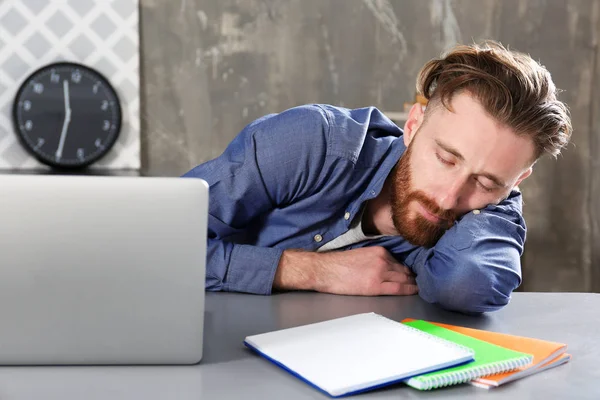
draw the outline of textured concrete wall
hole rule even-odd
[[[529,230],[524,261],[524,290],[573,291],[600,291],[600,175],[596,174],[600,166],[600,98],[598,40],[600,3],[593,0],[566,1],[558,0],[432,0],[428,1],[348,0],[141,0],[143,172],[150,175],[180,175],[195,165],[219,155],[228,143],[247,123],[265,114],[305,103],[321,102],[354,107],[373,105],[385,111],[400,111],[404,102],[413,100],[416,74],[423,63],[455,43],[491,38],[532,55],[552,72],[557,86],[565,90],[561,97],[570,104],[575,130],[573,144],[558,161],[543,159],[523,186],[526,203],[525,212]]]

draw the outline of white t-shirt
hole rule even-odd
[[[316,252],[321,252],[334,250],[356,243],[366,240],[369,240],[379,238],[386,235],[365,235],[365,234],[362,228],[362,218],[364,210],[363,206],[361,211],[357,214],[352,222],[348,231],[318,248]]]

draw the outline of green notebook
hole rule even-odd
[[[441,338],[448,340],[472,349],[475,354],[475,361],[458,366],[416,376],[404,381],[407,385],[420,390],[428,390],[451,385],[463,383],[481,377],[506,372],[531,363],[533,359],[532,355],[512,350],[471,337],[430,323],[422,320],[416,320],[404,323],[404,324]]]

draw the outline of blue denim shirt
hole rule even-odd
[[[402,139],[403,131],[375,108],[348,109],[326,105],[305,105],[259,118],[244,128],[219,157],[194,168],[183,177],[205,179],[210,187],[206,287],[210,291],[233,291],[269,295],[271,291],[275,272],[284,249],[304,249],[312,251],[347,231],[352,221],[364,202],[377,196],[391,170],[406,149]],[[488,206],[479,213],[467,213],[431,248],[414,246],[399,236],[387,236],[347,246],[346,249],[377,245],[384,247],[415,273],[420,295],[424,300],[452,310],[477,313],[496,310],[509,303],[511,292],[521,284],[520,258],[525,240],[526,227],[522,215],[522,199],[519,191],[513,191],[508,198],[497,205]]]

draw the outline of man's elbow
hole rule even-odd
[[[417,279],[421,297],[428,302],[437,304],[444,309],[469,314],[480,314],[486,312],[491,312],[499,310],[508,304],[512,293],[520,285],[520,277],[513,271],[491,267],[485,271],[481,268],[465,269],[461,272],[446,275],[442,277],[438,276],[435,281],[428,279],[421,282]]]
[[[486,290],[477,290],[467,283],[452,282],[454,283],[445,288],[439,289],[436,302],[443,308],[449,310],[469,314],[480,314],[486,312],[491,312],[499,310],[508,304],[512,291],[505,288],[499,288],[491,286]]]

